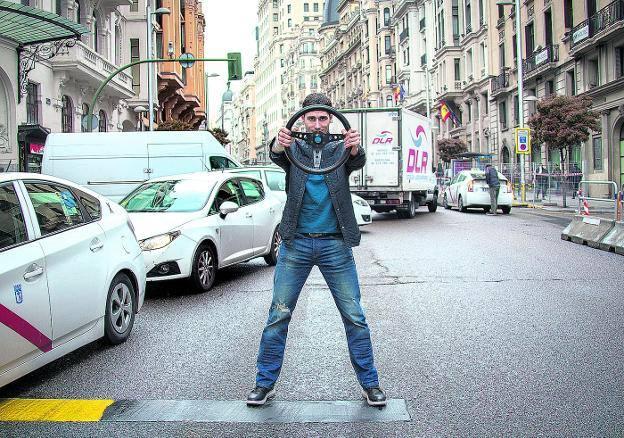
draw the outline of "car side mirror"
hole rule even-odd
[[[224,201],[221,205],[219,209],[222,218],[223,217],[224,217],[231,213],[238,211],[239,207],[238,205],[233,202],[229,201]]]

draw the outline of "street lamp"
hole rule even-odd
[[[137,114],[138,122],[138,127],[140,131],[143,131],[143,126],[142,113],[143,113],[149,110],[143,106],[136,106],[133,111]]]
[[[157,9],[153,12],[151,12],[151,0],[146,1],[147,29],[147,53],[148,59],[153,59],[152,47],[153,27],[152,20],[152,16],[161,15],[168,15],[172,12],[168,8],[162,7]],[[149,130],[153,132],[153,112],[154,108],[153,95],[153,63],[148,63],[148,91],[149,113]]]
[[[209,78],[219,77],[220,75],[216,73],[213,73],[209,74],[205,74],[205,101],[206,121],[205,125],[207,131],[209,128],[210,115],[209,110],[209,95],[208,88]]]
[[[524,110],[523,81],[522,50],[521,13],[520,0],[515,0],[513,1],[498,1],[497,5],[505,6],[509,5],[515,7],[516,38],[517,66],[517,83],[519,107],[518,109],[519,119],[519,128],[524,128]],[[525,154],[521,154],[521,167],[520,171],[521,187],[521,202],[526,202],[525,171],[524,167],[525,163]]]

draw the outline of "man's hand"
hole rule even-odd
[[[351,156],[356,156],[358,153],[358,147],[360,144],[360,134],[356,130],[352,129],[348,131],[343,129],[342,134],[345,136],[344,141],[346,149],[351,148],[351,153],[350,151]]]
[[[282,128],[281,128],[278,134],[278,144],[283,148],[285,148],[290,147],[293,142],[293,138],[291,135],[291,131],[284,127]]]

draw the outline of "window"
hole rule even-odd
[[[171,180],[165,181],[147,182],[141,185],[119,203],[127,212],[187,212],[198,211],[204,208],[213,188],[213,185],[202,185],[193,180],[181,180]]]
[[[501,129],[507,129],[507,110],[506,103],[507,102],[503,101],[499,103],[499,119],[501,127]]]
[[[216,196],[210,209],[209,214],[214,214],[218,213],[221,206],[224,202],[233,202],[238,206],[242,206],[242,199],[243,195],[240,189],[235,180],[229,180],[222,185],[219,189]]]
[[[458,0],[453,0],[452,5],[452,21],[453,41],[454,45],[459,45],[460,31],[459,13]]]
[[[140,65],[135,65],[131,67],[132,85],[135,95],[139,95],[140,91],[141,76]],[[138,61],[140,58],[139,39],[134,39],[130,39],[130,62]]]
[[[566,91],[568,95],[576,95],[576,80],[575,73],[574,69],[573,69],[566,72]]]
[[[304,16],[304,21],[310,21],[310,17],[306,16]]]
[[[78,202],[70,190],[66,187],[59,185],[46,183],[28,182],[25,185],[30,199],[33,205],[42,236],[58,232],[71,227],[84,223],[84,221]]]
[[[598,58],[594,58],[587,61],[587,89],[591,89],[600,85],[599,62]]]
[[[390,54],[392,46],[391,45],[391,37],[389,36],[385,36],[384,39],[385,54]]]
[[[386,101],[386,107],[392,107],[393,105],[393,100],[392,96],[387,96]]]
[[[75,1],[74,4],[74,11],[75,17],[74,21],[79,24],[83,23],[82,22],[82,18],[81,5],[79,1]]]
[[[264,200],[264,190],[261,182],[247,179],[240,179],[240,186],[244,194],[244,205],[247,205]]]
[[[461,81],[461,69],[460,67],[461,63],[461,59],[459,58],[454,58],[454,80],[457,81]]]
[[[276,21],[274,22],[278,21],[278,15],[277,13],[273,13],[273,21]]]
[[[285,191],[286,185],[285,172],[273,171],[266,171],[266,178],[268,187],[273,191]]]
[[[595,137],[592,139],[593,165],[594,170],[598,171],[602,171],[603,169],[602,146],[602,142],[601,137]]]
[[[499,20],[504,19],[504,6],[502,5],[498,5],[498,18]]]
[[[465,0],[465,20],[466,32],[467,34],[471,32],[472,31],[472,27],[471,20],[472,19],[471,14],[472,14],[471,9],[471,5],[470,0]]]
[[[29,81],[27,85],[26,105],[27,113],[27,124],[35,124],[39,123],[39,85]]]
[[[79,190],[73,189],[78,198],[81,204],[84,208],[92,220],[98,221],[101,217],[101,210],[102,212],[100,201],[96,198]]]
[[[548,9],[544,14],[545,37],[545,45],[550,47],[553,43],[553,32],[552,13],[550,9]]]
[[[230,160],[228,158],[220,156],[211,156],[210,159],[209,158],[211,170],[229,168],[236,168],[240,167]]]
[[[624,46],[620,46],[622,47],[616,47],[615,50],[615,60],[616,74],[616,78],[620,78],[624,76]]]
[[[94,51],[98,52],[99,47],[99,43],[98,18],[96,11],[94,11],[92,17],[91,27],[92,41],[93,42],[92,47]]]
[[[535,39],[534,31],[534,27],[533,22],[525,27],[525,39],[526,49],[525,53],[527,58],[530,58],[532,55],[535,47],[534,43]]]
[[[62,16],[62,0],[55,0],[55,13],[60,16]]]
[[[519,98],[516,94],[514,97],[513,103],[514,101],[514,111],[513,109],[514,117],[514,124],[515,126],[519,125],[520,112],[519,107]]]
[[[546,83],[546,96],[549,96],[555,93],[555,89],[554,80],[548,80]]]
[[[289,18],[287,22],[287,25],[290,29],[292,26],[292,19]],[[277,34],[277,28],[274,28],[274,34]]]
[[[138,12],[138,0],[132,0],[132,4],[130,6],[130,12]]]
[[[512,37],[512,51],[514,63],[516,62],[517,58],[517,35],[514,34]]]
[[[573,0],[564,0],[564,22],[565,28],[571,29],[573,26]]]
[[[478,3],[479,11],[479,24],[482,26],[484,23],[484,9],[483,0],[479,0],[479,5]]]
[[[390,84],[392,81],[392,68],[390,65],[386,65],[385,68],[385,80],[386,84]]]
[[[384,27],[386,27],[390,26],[390,12],[389,8],[384,8],[383,13],[383,17]]]
[[[291,12],[291,6],[289,3],[287,6],[287,13],[290,14]]]
[[[61,111],[62,132],[67,133],[73,132],[73,115],[74,109],[73,104],[69,96],[63,95],[61,101],[62,106]]]
[[[107,130],[107,124],[108,124],[106,112],[104,110],[100,110],[99,113],[99,124],[98,128],[99,132],[106,132]]]
[[[304,12],[309,12],[309,3],[304,3]]]
[[[12,183],[0,185],[0,251],[12,246],[19,244],[28,240],[26,228],[19,201]]]
[[[85,116],[89,114],[89,106],[87,103],[83,103],[81,108],[82,114],[82,116]],[[91,132],[83,126],[81,122],[81,132]]]
[[[315,12],[319,12],[319,5],[318,3],[314,3],[313,6],[313,11]]]

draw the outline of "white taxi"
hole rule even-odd
[[[133,327],[135,315],[141,308],[144,298],[146,276],[142,253],[134,234],[127,213],[118,205],[97,194],[65,180],[38,174],[18,173],[2,173],[0,180],[0,387],[86,344],[103,337],[110,343],[119,344],[127,339]]]
[[[285,171],[277,166],[254,166],[229,169],[227,171],[231,173],[245,174],[253,176],[262,180],[269,191],[281,201],[283,207],[286,203],[285,180]],[[352,202],[356,219],[359,226],[367,225],[372,223],[372,211],[370,206],[363,198],[351,193]]]
[[[216,171],[155,178],[144,183],[122,200],[121,205],[130,213],[145,259],[147,272],[147,281],[156,281],[189,278],[197,291],[202,292],[212,288],[218,269],[262,256],[269,265],[274,265],[277,261],[280,239],[277,230],[281,216],[281,203],[272,196],[266,196],[266,189],[261,181],[253,177]]]
[[[469,208],[481,208],[486,212],[490,210],[490,201],[489,186],[487,185],[484,172],[476,169],[464,170],[455,175],[448,184],[443,193],[443,205],[445,209],[450,209],[453,207],[457,207],[459,211],[464,212]],[[498,198],[498,206],[504,214],[509,214],[511,210],[513,201],[513,193],[512,188],[506,177],[499,172],[498,176],[500,183],[500,190]]]

